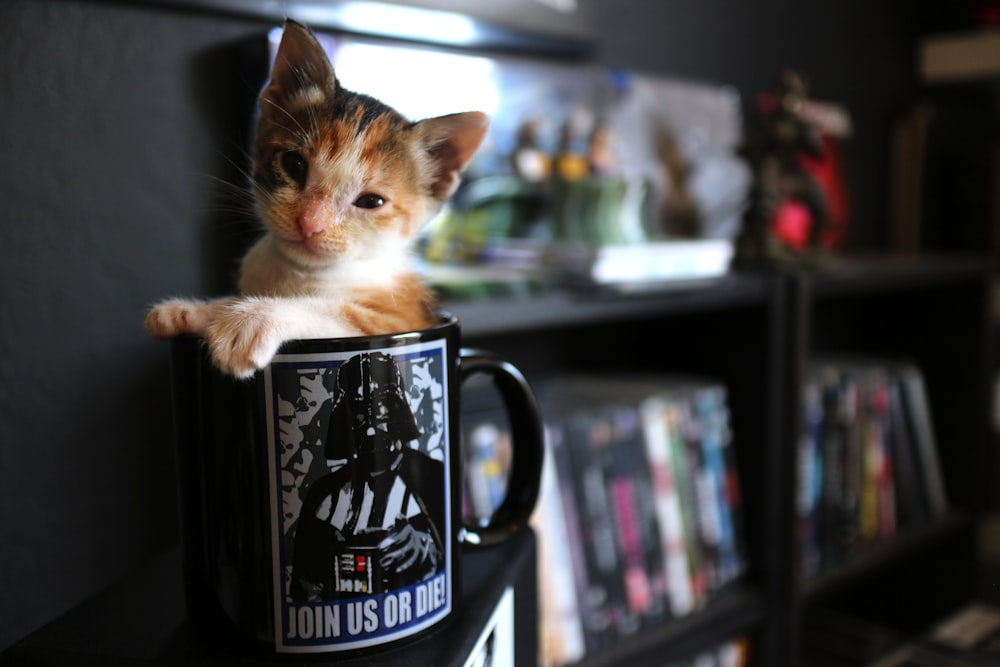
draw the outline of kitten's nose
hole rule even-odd
[[[319,234],[329,225],[333,212],[328,202],[322,199],[314,199],[307,202],[303,208],[298,218],[297,222],[299,230],[304,240],[309,239]]]

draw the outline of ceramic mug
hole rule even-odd
[[[214,368],[199,338],[177,338],[172,343],[172,379],[185,583],[189,623],[202,639],[253,654],[367,651],[419,637],[453,617],[462,605],[459,590],[463,550],[501,542],[525,525],[537,499],[543,448],[542,422],[530,387],[516,368],[487,354],[460,349],[459,323],[445,314],[437,327],[399,334],[286,342],[271,363],[248,381],[227,377]],[[513,456],[506,497],[483,525],[464,525],[461,512],[462,466],[459,417],[462,380],[478,372],[491,376],[511,419]]]

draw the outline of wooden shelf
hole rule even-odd
[[[919,73],[924,82],[931,83],[950,83],[995,80],[1000,80],[1000,29],[984,29],[980,31],[957,33],[924,37],[919,46]]]

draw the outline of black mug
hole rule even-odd
[[[461,605],[459,590],[463,549],[501,542],[525,525],[537,499],[543,450],[542,424],[531,389],[518,369],[487,354],[461,349],[457,318],[445,315],[430,329],[398,334],[287,342],[268,366],[249,380],[236,380],[217,371],[198,337],[177,338],[172,343],[172,379],[185,586],[189,623],[199,637],[216,645],[254,654],[298,654],[373,650],[417,638],[455,616]],[[491,375],[511,419],[513,455],[506,497],[483,525],[464,525],[461,512],[460,390],[462,381],[476,372]]]

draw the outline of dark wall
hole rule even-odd
[[[239,43],[262,34],[265,23],[117,3],[43,0],[5,0],[0,6],[0,233],[0,535],[0,648],[9,644],[177,540],[170,428],[166,345],[149,339],[140,326],[148,304],[166,295],[218,293],[225,290],[248,225],[230,215],[214,178],[239,179],[233,164],[245,135],[246,102],[259,83],[238,75]],[[610,64],[736,85],[744,94],[771,87],[783,65],[799,66],[811,75],[818,96],[847,102],[859,128],[851,150],[859,237],[869,246],[880,243],[885,196],[885,135],[889,114],[908,92],[911,50],[892,4],[859,0],[747,3],[712,0],[617,0],[600,4],[596,33],[601,57]]]
[[[261,25],[163,11],[86,3],[23,1],[0,5],[0,302],[0,536],[0,647],[84,598],[177,539],[173,461],[170,438],[167,346],[146,336],[141,325],[147,306],[162,296],[213,291],[230,267],[212,266],[207,255],[215,252],[213,175],[226,172],[219,159],[227,140],[214,121],[239,98],[239,82],[227,69],[217,47],[261,30]]]

